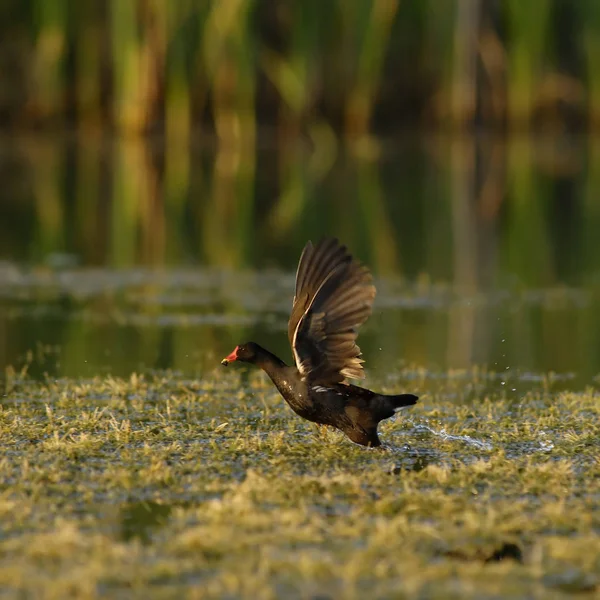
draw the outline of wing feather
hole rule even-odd
[[[338,241],[332,238],[321,241],[314,248],[310,242],[303,251],[297,273],[295,298],[288,331],[297,367],[303,376],[315,384],[330,384],[342,382],[346,378],[363,378],[364,374],[360,349],[356,343],[358,329],[370,316],[375,295],[375,290],[369,270],[354,260],[345,247],[340,245]]]
[[[293,346],[293,339],[298,323],[313,299],[315,294],[324,281],[339,265],[351,263],[352,258],[345,247],[340,245],[336,238],[325,238],[315,246],[309,241],[304,248],[300,258],[296,275],[295,293],[292,310],[288,326],[288,333],[289,341]]]

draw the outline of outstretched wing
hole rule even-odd
[[[342,382],[346,378],[364,378],[360,349],[356,344],[357,330],[369,317],[376,291],[369,270],[355,261],[344,246],[340,245],[336,239],[328,238],[314,246],[309,242],[302,253],[296,277],[296,291],[288,331],[297,367],[303,376],[311,382],[325,385]]]
[[[298,323],[310,305],[317,291],[328,276],[340,265],[347,265],[352,262],[352,258],[345,248],[339,244],[338,240],[333,238],[327,238],[322,240],[315,246],[309,241],[304,248],[299,261],[296,277],[295,293],[292,310],[288,326],[288,335],[290,344],[292,345]]]

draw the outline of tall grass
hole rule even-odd
[[[431,126],[469,127],[475,115],[493,125],[507,121],[511,128],[529,128],[541,104],[551,104],[551,113],[564,114],[564,101],[585,120],[597,123],[600,103],[599,62],[600,17],[596,1],[565,3],[560,0],[507,0],[497,7],[482,0],[442,0],[438,2],[403,0],[296,2],[289,0],[140,0],[131,2],[92,0],[85,2],[32,0],[32,11],[18,2],[0,18],[0,34],[0,57],[4,64],[12,64],[15,45],[22,51],[17,63],[26,67],[1,70],[2,88],[27,90],[27,98],[6,94],[1,100],[5,124],[53,123],[92,124],[136,134],[158,131],[181,138],[200,128],[231,145],[247,135],[251,145],[260,124],[274,125],[287,136],[307,132],[311,137],[329,129],[357,137],[388,131],[390,127],[423,122]],[[561,39],[571,39],[578,47],[571,62],[561,59]],[[495,111],[480,111],[480,106],[495,106]]]

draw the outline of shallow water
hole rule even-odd
[[[519,399],[528,389],[579,389],[596,385],[600,362],[600,217],[596,197],[600,173],[599,146],[594,138],[437,138],[408,136],[401,141],[381,143],[382,152],[367,160],[342,147],[326,168],[316,170],[310,148],[262,149],[253,171],[237,165],[223,172],[224,151],[149,147],[142,142],[61,137],[14,138],[0,143],[0,169],[4,184],[0,190],[0,366],[26,367],[31,376],[87,376],[173,369],[193,378],[216,367],[237,342],[253,339],[291,360],[286,331],[296,262],[306,240],[337,234],[375,273],[378,290],[374,313],[359,336],[370,379],[393,387],[396,370],[408,366],[435,391],[439,377],[456,379],[456,399],[478,398],[489,390]],[[475,367],[481,374],[468,385],[460,385]],[[164,163],[145,159],[164,151]]]
[[[0,173],[5,174],[0,195],[0,366],[27,367],[31,376],[86,376],[172,368],[192,377],[218,366],[220,358],[241,340],[253,339],[291,360],[285,333],[296,261],[306,240],[337,234],[375,272],[378,291],[374,313],[359,336],[371,379],[392,385],[398,366],[414,366],[415,377],[428,379],[433,390],[439,377],[456,377],[459,398],[480,396],[488,388],[517,398],[530,388],[577,389],[596,384],[600,361],[600,215],[596,197],[600,172],[599,147],[594,137],[496,139],[484,136],[450,138],[407,135],[401,140],[385,140],[369,160],[342,146],[326,165],[316,169],[310,147],[260,149],[252,170],[237,161],[224,171],[225,150],[151,146],[142,141],[42,136],[0,140]],[[476,366],[482,371],[473,388],[459,387],[461,373]]]
[[[286,329],[293,288],[293,272],[277,271],[238,272],[199,268],[159,270],[66,269],[58,271],[5,264],[0,300],[4,338],[2,362],[19,369],[26,365],[31,377],[91,376],[100,373],[126,376],[130,373],[173,369],[191,377],[219,367],[220,360],[236,343],[253,339],[290,361]],[[389,276],[377,279],[378,293],[373,314],[359,337],[371,381],[394,387],[397,369],[411,367],[410,377],[427,382],[427,388],[435,392],[441,381],[452,380],[458,400],[465,401],[493,391],[517,399],[530,389],[580,389],[596,384],[599,370],[596,358],[600,344],[600,330],[594,329],[600,310],[600,299],[593,289],[558,288],[541,290],[496,290],[469,295],[460,293],[450,285],[424,285]],[[479,376],[471,376],[474,367]]]

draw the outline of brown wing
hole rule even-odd
[[[352,263],[352,257],[344,246],[340,245],[336,238],[325,238],[315,246],[309,241],[304,248],[299,261],[296,277],[295,293],[292,310],[288,326],[288,334],[290,345],[293,345],[293,340],[298,323],[306,311],[313,299],[315,294],[328,275],[340,265]]]
[[[369,270],[352,259],[346,248],[333,239],[326,239],[314,247],[310,244],[305,248],[298,267],[296,295],[289,326],[289,332],[297,368],[310,382],[327,385],[341,382],[346,378],[364,378],[360,349],[356,344],[357,330],[369,317],[375,294],[375,290]]]

